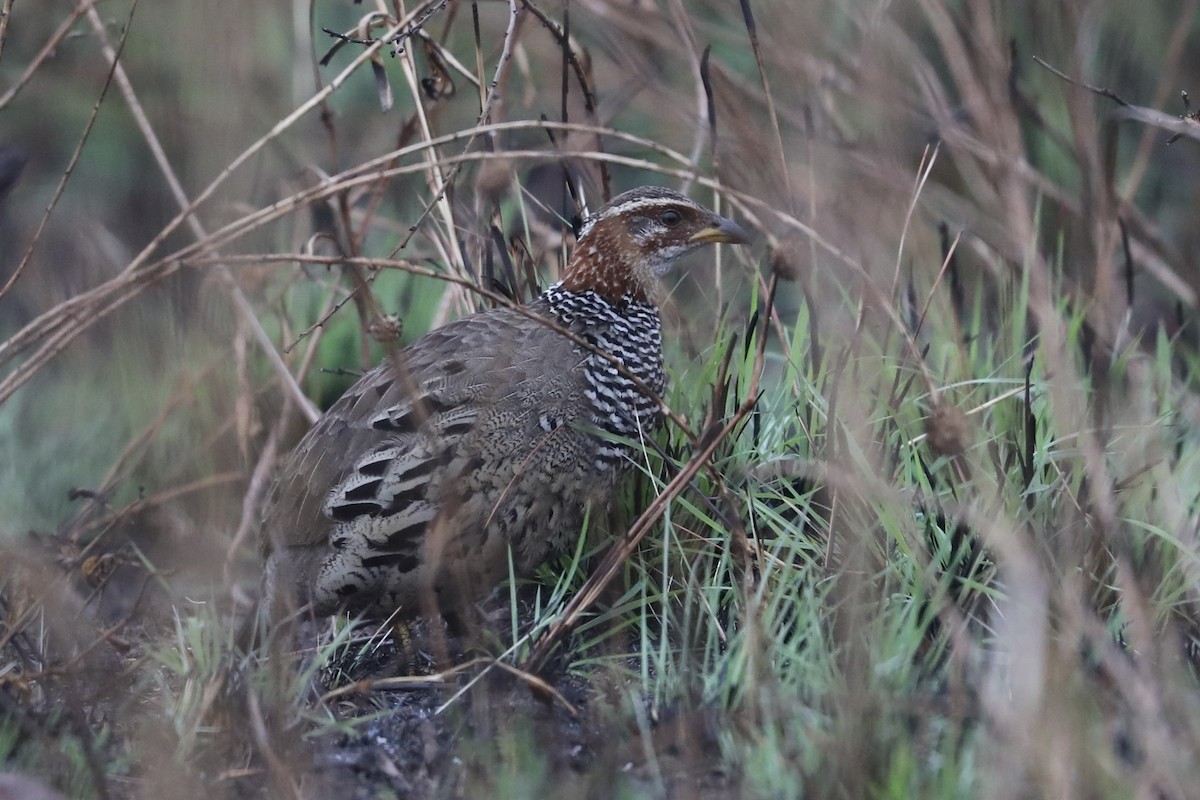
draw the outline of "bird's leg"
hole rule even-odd
[[[408,620],[396,617],[391,624],[391,631],[396,650],[398,662],[402,669],[404,675],[411,676],[433,673],[428,662],[421,657],[421,652],[418,641]]]

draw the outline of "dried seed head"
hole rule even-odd
[[[782,281],[795,281],[799,279],[803,253],[799,242],[793,239],[783,239],[771,246],[769,262],[771,271]]]
[[[403,331],[403,322],[396,314],[386,314],[374,318],[368,325],[368,332],[373,339],[381,343],[386,343],[398,341]]]
[[[498,203],[512,188],[513,176],[510,161],[505,158],[490,158],[484,160],[479,168],[476,178],[476,189],[480,196],[488,203]]]
[[[927,441],[931,450],[938,456],[959,456],[973,443],[973,432],[967,415],[957,406],[943,403],[939,403],[927,421],[926,428]]]

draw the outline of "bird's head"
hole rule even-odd
[[[584,221],[569,265],[563,277],[562,288],[571,291],[593,291],[612,301],[618,301],[627,296],[642,302],[651,302],[656,295],[657,278],[679,258],[707,244],[748,242],[748,235],[739,225],[701,206],[680,193],[660,187],[642,187],[618,195]]]

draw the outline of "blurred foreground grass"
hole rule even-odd
[[[1198,782],[1196,636],[1200,636],[1196,368],[1197,130],[1177,92],[1197,86],[1197,3],[836,3],[577,0],[569,4],[449,1],[418,5],[148,4],[129,6],[0,6],[0,280],[0,350],[0,771],[27,772],[72,797],[1087,797],[1191,797]],[[350,690],[408,667],[388,633],[333,620],[293,668],[241,650],[236,633],[257,592],[256,512],[274,458],[307,424],[284,369],[320,407],[391,348],[486,302],[463,283],[524,299],[553,279],[568,249],[576,201],[563,179],[590,200],[644,182],[681,186],[758,230],[757,247],[685,264],[666,310],[672,405],[698,439],[672,424],[649,447],[615,528],[622,531],[725,424],[712,455],[595,603],[534,676],[521,671],[610,544],[594,534],[536,585],[513,588],[486,662],[440,663],[414,686]],[[105,84],[104,40],[117,47],[129,21],[121,75],[107,89],[69,182],[39,238],[34,235]],[[384,31],[405,18],[403,53],[380,52],[376,77],[360,43],[334,47],[323,26],[360,40]],[[162,167],[168,165],[196,214],[183,220]],[[382,27],[354,29],[369,10]]]

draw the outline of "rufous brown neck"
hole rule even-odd
[[[699,205],[680,193],[660,187],[642,187],[619,195],[588,218],[582,226],[578,242],[560,286],[562,290],[580,293],[591,291],[615,304],[633,302],[655,306],[661,289],[657,277],[667,271],[677,259],[705,245],[722,242],[745,243],[749,237],[737,224]]]
[[[561,289],[578,293],[592,291],[615,304],[630,301],[653,305],[657,281],[647,268],[638,264],[638,249],[632,236],[618,216],[598,220],[577,243],[561,282]]]

